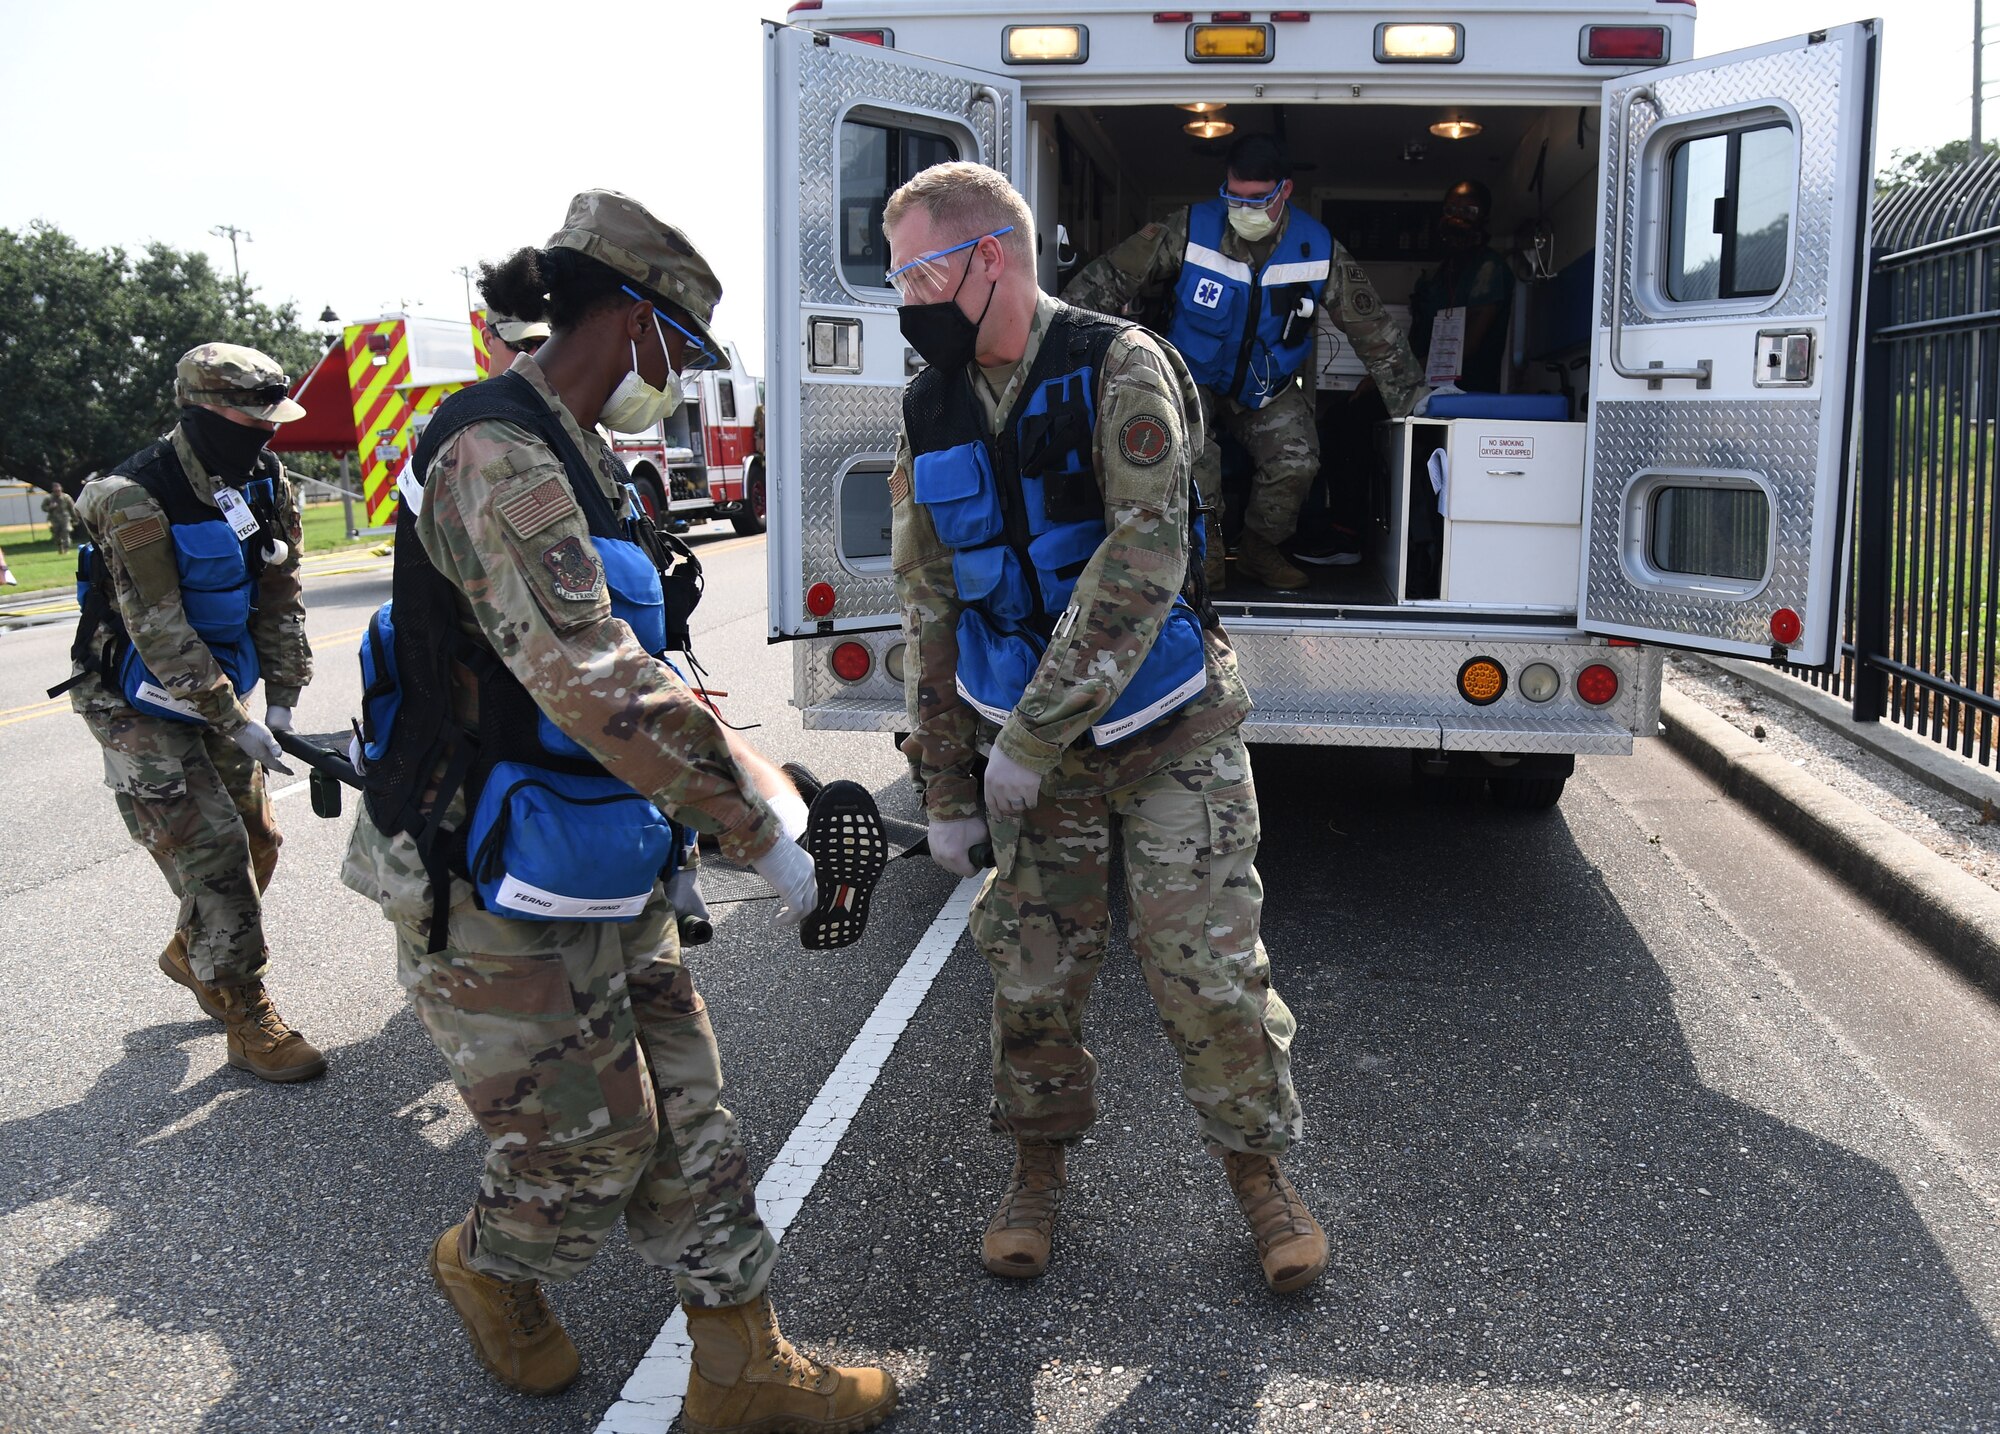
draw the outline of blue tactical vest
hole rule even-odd
[[[902,416],[912,455],[913,498],[926,506],[941,542],[951,549],[956,593],[964,604],[958,624],[957,692],[990,721],[1003,724],[1031,680],[1082,573],[1105,539],[1104,502],[1094,468],[1095,386],[1109,342],[1128,325],[1066,307],[1058,309],[1004,426],[995,436],[967,372],[926,369],[906,387]],[[1108,745],[1166,717],[1199,695],[1208,681],[1200,619],[1185,598],[1178,598],[1140,669],[1091,731],[1097,746]],[[1191,518],[1191,568],[1198,574],[1204,557],[1202,523]]]
[[[159,441],[104,476],[128,478],[145,489],[165,514],[174,548],[182,605],[190,626],[208,648],[240,700],[249,696],[261,678],[261,663],[249,629],[265,543],[280,533],[275,512],[275,459],[267,459],[263,475],[240,486],[240,491],[261,526],[246,539],[240,539],[216,508],[196,497],[169,439]],[[78,554],[78,602],[82,611],[73,656],[142,714],[197,725],[205,721],[191,704],[171,693],[144,662],[119,618],[109,573],[95,544],[84,544]]]
[[[391,601],[376,613],[362,644],[364,784],[369,815],[383,833],[407,833],[415,840],[433,888],[432,951],[445,947],[451,877],[466,877],[481,908],[514,919],[537,921],[629,921],[642,913],[658,883],[678,870],[686,842],[682,831],[644,795],[611,774],[553,722],[492,650],[460,628],[455,589],[428,559],[411,520],[397,524]],[[421,439],[414,459],[417,484],[451,435],[483,419],[502,418],[538,435],[558,454],[602,565],[613,617],[626,623],[647,653],[661,658],[674,641],[685,646],[684,614],[669,615],[662,572],[666,560],[649,525],[613,513],[589,464],[527,380],[505,374],[448,397]],[[478,726],[471,729],[457,717],[454,692],[466,675],[477,685]],[[447,810],[462,790],[467,814],[459,827],[445,826]]]
[[[1314,320],[1330,276],[1333,241],[1329,230],[1291,203],[1283,235],[1261,269],[1227,256],[1221,249],[1228,227],[1226,202],[1219,198],[1190,207],[1188,240],[1175,293],[1173,318],[1166,337],[1183,355],[1197,384],[1256,409],[1268,405],[1311,359],[1314,342]],[[1311,299],[1312,314],[1301,313],[1301,299]]]

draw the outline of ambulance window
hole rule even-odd
[[[893,465],[880,459],[863,459],[841,475],[839,487],[839,548],[842,561],[855,572],[887,572],[891,546],[892,504],[887,484]]]
[[[1666,295],[1675,302],[1689,303],[1762,297],[1776,293],[1786,277],[1796,176],[1795,139],[1789,124],[1774,123],[1686,140],[1671,151]]]
[[[1648,557],[1660,573],[1722,580],[1733,585],[1760,586],[1766,576],[1770,561],[1771,510],[1769,496],[1759,487],[1696,483],[1683,486],[1667,480],[1652,491]]]
[[[851,118],[841,124],[841,170],[838,203],[839,250],[842,273],[849,284],[858,289],[881,290],[888,265],[887,244],[880,229],[887,198],[908,179],[925,168],[959,158],[959,147],[947,136]]]

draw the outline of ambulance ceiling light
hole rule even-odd
[[[1202,101],[1176,105],[1180,109],[1201,116],[1217,114],[1228,107],[1226,102],[1216,102]]]
[[[1211,140],[1226,137],[1234,132],[1235,126],[1230,121],[1214,118],[1200,118],[1186,123],[1183,127],[1185,133],[1198,139]]]
[[[1461,140],[1475,136],[1483,131],[1483,125],[1476,121],[1454,117],[1433,123],[1429,127],[1429,131],[1432,135],[1449,140]]]

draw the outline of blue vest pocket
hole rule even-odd
[[[381,760],[387,753],[402,697],[396,663],[392,603],[385,603],[380,606],[364,631],[360,649],[360,662],[363,685],[362,701],[363,715],[364,759],[371,763]]]
[[[1199,621],[1188,603],[1177,598],[1159,635],[1140,668],[1111,707],[1090,729],[1096,746],[1108,746],[1173,713],[1201,694],[1207,685],[1205,652]]]
[[[912,479],[914,499],[927,507],[941,543],[950,548],[968,548],[991,542],[1002,536],[1004,519],[987,449],[983,443],[968,443],[915,456]]]
[[[1045,611],[1054,616],[1068,607],[1078,578],[1107,535],[1102,523],[1074,523],[1055,528],[1031,541],[1029,550]]]
[[[128,704],[144,714],[168,720],[201,725],[205,720],[192,704],[168,691],[142,660],[136,647],[127,645],[119,670],[119,687]],[[261,665],[254,644],[247,633],[233,642],[208,642],[211,653],[240,699],[247,699],[261,678]]]
[[[959,655],[955,685],[961,697],[989,720],[1002,724],[1019,700],[1039,664],[1046,646],[1039,637],[1025,630],[1002,631],[975,608],[962,611],[957,628]]]
[[[497,763],[487,777],[466,832],[473,884],[486,910],[515,919],[546,921],[628,921],[642,913],[658,880],[669,873],[678,855],[672,824],[648,799],[613,777],[560,774],[516,763]]]
[[[953,554],[954,582],[961,599],[977,606],[989,616],[1009,624],[1025,621],[1032,612],[1032,595],[1012,548],[996,545],[959,551]]]
[[[667,646],[664,594],[660,573],[650,557],[636,544],[625,540],[599,537],[592,539],[604,566],[613,615],[629,625],[645,651],[656,657],[665,653]]]
[[[1177,290],[1173,322],[1166,337],[1181,353],[1197,383],[1212,388],[1226,388],[1234,374],[1237,348],[1241,341],[1243,322],[1240,312],[1247,298],[1247,286],[1190,265],[1184,267]]]

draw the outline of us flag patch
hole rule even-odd
[[[528,491],[507,499],[499,505],[500,514],[509,527],[521,538],[531,537],[577,510],[576,503],[565,483],[558,478],[552,478]]]
[[[114,529],[113,536],[119,548],[128,552],[162,539],[166,536],[167,529],[164,520],[156,515],[150,515],[123,524]]]

